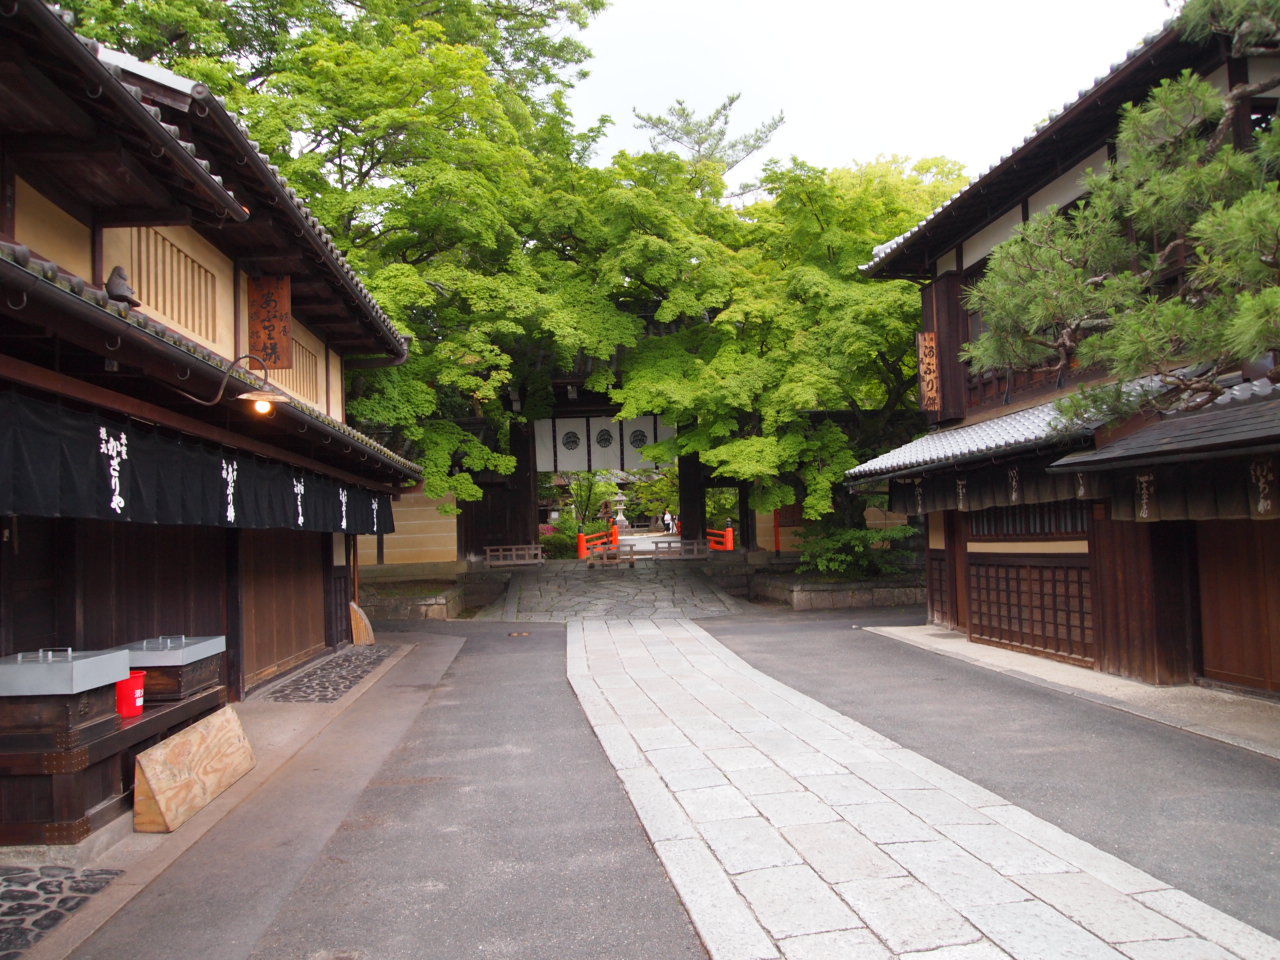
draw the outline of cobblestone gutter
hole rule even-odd
[[[23,866],[0,866],[0,960],[16,960],[46,933],[57,927],[70,915],[85,905],[93,894],[100,892],[123,872],[118,870],[96,869],[78,870],[62,866],[27,867]]]

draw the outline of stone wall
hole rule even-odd
[[[361,607],[371,620],[393,620],[450,619],[459,617],[463,611],[463,590],[461,586],[453,586],[437,594],[424,596],[402,595],[392,596],[378,595],[373,591],[368,591],[361,597]]]
[[[829,582],[807,579],[798,575],[758,574],[750,579],[750,599],[788,603],[794,610],[843,609],[924,604],[926,600],[925,585],[914,579],[838,582]]]

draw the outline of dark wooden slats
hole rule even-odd
[[[970,603],[970,630],[972,639],[1029,649],[1045,655],[1091,665],[1095,659],[1092,586],[1087,556],[1041,557],[1007,556],[972,554],[969,559]]]

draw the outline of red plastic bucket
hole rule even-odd
[[[117,712],[122,717],[134,717],[139,715],[143,712],[145,675],[147,671],[141,670],[131,670],[129,677],[116,683],[116,694]]]

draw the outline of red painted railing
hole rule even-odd
[[[608,529],[599,533],[588,536],[581,532],[578,535],[578,559],[586,559],[593,552],[600,552],[611,546],[617,546],[619,542],[619,529],[617,524],[611,523]]]
[[[707,530],[708,549],[715,551],[734,551],[734,531],[730,523],[724,531],[711,529]]]

